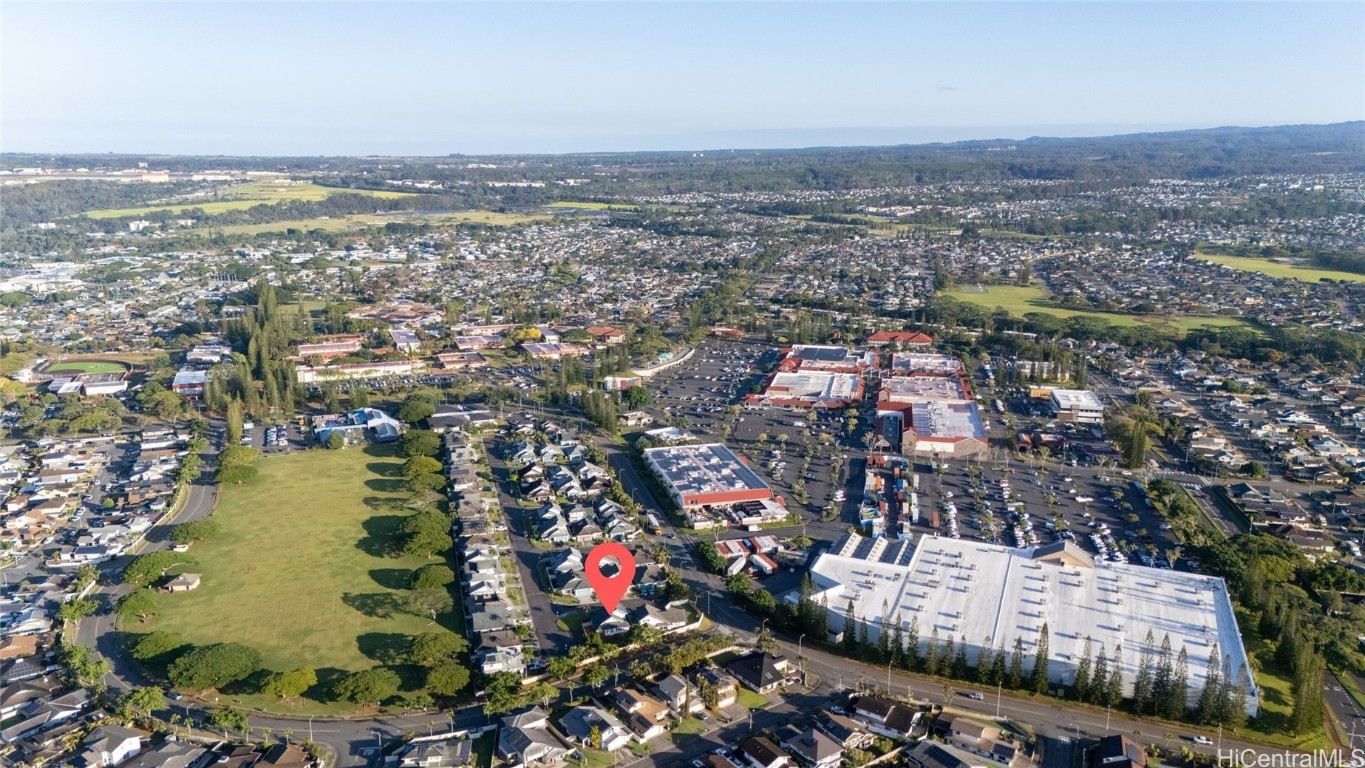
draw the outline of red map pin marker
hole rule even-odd
[[[615,542],[604,542],[594,547],[588,556],[585,565],[586,577],[609,615],[614,611],[632,583],[635,575],[635,564],[632,553],[622,544]],[[602,573],[602,561],[607,558],[613,558],[619,565],[618,569],[610,575]]]

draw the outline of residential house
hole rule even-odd
[[[956,749],[951,746],[924,739],[902,754],[904,754],[908,763],[916,768],[988,768],[987,762],[979,756]]]
[[[788,659],[784,656],[761,651],[755,651],[732,662],[727,669],[745,686],[761,694],[766,694],[794,681],[796,671]]]
[[[750,768],[786,768],[794,764],[791,755],[766,737],[759,736],[749,738],[742,742],[740,746],[746,765]]]
[[[705,703],[697,690],[683,677],[679,675],[669,675],[661,680],[655,688],[661,698],[678,716],[682,717],[702,711],[705,707]]]
[[[118,725],[105,725],[94,728],[77,749],[78,756],[71,763],[76,768],[111,768],[122,765],[142,749],[142,735],[136,732]]]
[[[956,715],[948,715],[937,718],[934,731],[952,746],[970,753],[983,757],[996,766],[1013,766],[1019,756],[1017,747],[1002,740],[999,728]]]
[[[498,733],[497,754],[512,768],[539,768],[561,765],[573,750],[563,741],[550,725],[546,713],[538,707],[502,717],[502,726]]]
[[[176,741],[166,741],[156,748],[143,753],[124,764],[121,768],[194,768],[211,763],[204,763],[207,756],[211,754],[205,747]]]
[[[908,738],[920,719],[921,713],[917,710],[889,699],[876,696],[864,696],[859,699],[854,707],[853,716],[874,732],[897,738]]]
[[[452,740],[445,739],[437,741],[411,742],[399,757],[398,768],[465,768],[473,765],[472,742],[467,739]]]
[[[817,727],[845,750],[852,749],[865,749],[875,740],[875,736],[864,728],[856,721],[846,716],[826,711],[822,711],[816,722]]]
[[[631,733],[615,716],[598,706],[579,706],[566,713],[561,720],[561,725],[568,739],[584,747],[599,748],[610,753],[627,746],[631,739]],[[591,741],[591,736],[594,726],[598,732],[600,746],[594,747]]]
[[[1146,768],[1147,754],[1142,744],[1123,734],[1113,734],[1102,737],[1090,753],[1090,768]]]
[[[612,701],[625,718],[626,723],[638,741],[645,742],[662,735],[665,731],[665,724],[670,715],[669,708],[662,702],[642,692],[629,688],[617,688],[612,695]]]
[[[719,710],[733,705],[737,701],[738,685],[734,678],[715,667],[708,667],[695,671],[694,676],[694,681],[705,702],[708,692],[714,692],[715,698],[715,708]]]
[[[822,732],[813,728],[808,728],[799,735],[786,740],[783,745],[800,764],[814,768],[838,768],[843,761],[843,749],[838,743]]]

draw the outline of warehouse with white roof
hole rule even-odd
[[[1027,549],[1016,549],[965,540],[924,536],[906,560],[902,542],[848,537],[820,556],[811,567],[816,602],[828,605],[830,630],[840,631],[850,602],[857,619],[866,623],[873,642],[896,621],[907,631],[916,618],[922,647],[936,629],[941,642],[951,637],[967,646],[968,661],[974,664],[985,646],[1013,649],[1016,638],[1021,638],[1030,668],[1041,628],[1049,626],[1049,673],[1053,683],[1072,684],[1087,637],[1111,656],[1120,646],[1125,695],[1130,695],[1149,628],[1153,632],[1157,652],[1164,636],[1168,636],[1175,655],[1183,648],[1188,656],[1190,704],[1194,704],[1206,680],[1212,651],[1216,647],[1247,679],[1246,711],[1253,716],[1259,708],[1258,695],[1224,581],[1216,577],[1134,565],[1097,562],[1071,542]]]

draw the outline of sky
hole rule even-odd
[[[1338,122],[1365,118],[1365,2],[875,2],[363,2],[127,3],[0,0],[0,151],[263,155],[420,155],[708,149],[914,143],[981,138],[1097,135],[1191,128]]]

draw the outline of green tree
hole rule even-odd
[[[315,670],[310,668],[298,668],[289,671],[272,673],[266,680],[262,687],[264,693],[286,699],[297,697],[319,682]]]
[[[261,656],[254,648],[238,643],[218,643],[192,649],[173,662],[168,669],[168,677],[175,686],[183,689],[199,691],[216,688],[244,679],[261,668]]]
[[[186,644],[181,635],[171,632],[155,631],[141,636],[132,647],[131,654],[134,658],[140,661],[146,661],[169,655],[178,650],[184,648]]]
[[[253,466],[242,464],[227,464],[219,467],[215,474],[215,483],[222,484],[242,485],[255,479],[260,472]]]
[[[1049,675],[1049,625],[1045,622],[1041,628],[1035,652],[1031,674],[1030,689],[1037,693],[1045,693],[1048,687]]]
[[[1022,638],[1016,637],[1013,649],[1010,655],[1007,682],[1008,686],[1015,689],[1022,687],[1023,679],[1023,660],[1024,654]]]
[[[441,439],[439,435],[428,430],[409,430],[400,437],[399,442],[400,451],[404,457],[427,456],[434,457],[438,455],[441,449]]]
[[[78,621],[96,612],[99,606],[95,601],[86,599],[75,599],[61,605],[58,609],[57,614],[59,619],[64,622],[73,621]]]
[[[455,581],[455,574],[451,568],[443,564],[429,564],[420,567],[414,571],[408,582],[408,588],[416,590],[430,589],[434,590],[446,588]]]
[[[602,662],[595,662],[586,669],[583,674],[583,680],[589,686],[595,688],[599,687],[607,681],[611,676],[610,670]]]
[[[453,599],[447,589],[424,590],[411,590],[401,596],[400,600],[404,611],[413,615],[425,617],[435,622],[437,616],[453,609]]]
[[[330,450],[340,450],[345,447],[345,440],[340,432],[335,430],[328,433],[325,443],[325,447]]]
[[[399,676],[392,670],[380,667],[352,673],[338,681],[333,690],[337,698],[361,705],[370,705],[377,704],[397,694],[401,683]]]
[[[130,720],[139,715],[149,715],[154,711],[165,707],[165,698],[161,688],[148,686],[135,688],[128,691],[119,698],[117,708],[124,718]]]
[[[400,527],[400,532],[403,536],[402,550],[404,554],[427,557],[446,551],[453,545],[453,540],[449,532],[450,526],[449,520],[442,513],[432,510],[428,510],[415,513],[404,520]]]
[[[165,572],[172,567],[183,565],[194,565],[198,562],[191,555],[165,550],[140,555],[127,565],[122,574],[123,583],[138,587],[146,586],[163,576]]]
[[[219,532],[221,527],[211,515],[200,519],[187,522],[176,526],[171,530],[170,537],[174,543],[184,545],[211,538]]]
[[[413,663],[430,667],[449,660],[466,651],[469,645],[465,637],[446,631],[426,632],[412,637],[409,645],[408,656]]]
[[[156,614],[157,610],[157,602],[155,594],[149,588],[140,588],[126,595],[120,599],[116,607],[116,614],[122,618],[129,619],[135,617],[143,623]]]
[[[1090,692],[1092,661],[1092,639],[1087,635],[1084,641],[1082,652],[1077,664],[1077,669],[1073,685],[1076,698],[1081,701],[1088,701]]]
[[[431,473],[440,473],[443,469],[442,463],[438,460],[429,456],[414,456],[403,463],[401,471],[404,477],[409,478]]]
[[[546,672],[549,676],[558,680],[563,680],[573,675],[577,668],[577,664],[570,658],[566,656],[556,656],[549,661],[546,667]]]
[[[445,661],[430,668],[427,673],[425,684],[426,689],[434,694],[445,696],[453,695],[467,686],[470,680],[470,671],[455,661]]]
[[[429,417],[435,413],[435,406],[431,403],[424,400],[417,400],[409,398],[399,408],[396,414],[397,418],[410,424],[415,424]]]
[[[225,732],[240,732],[245,734],[250,727],[249,717],[246,713],[231,706],[226,706],[208,715],[205,722],[209,727],[218,729]]]

